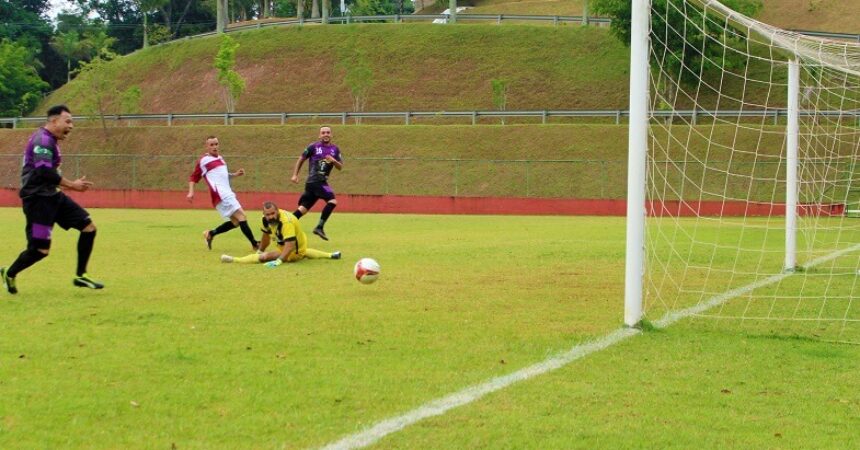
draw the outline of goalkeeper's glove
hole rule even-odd
[[[275,268],[282,264],[282,260],[279,258],[265,263],[264,265],[269,268]]]

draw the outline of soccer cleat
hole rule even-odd
[[[342,254],[340,251],[336,251],[331,254],[331,259],[333,259],[338,260],[336,259],[341,259]]]
[[[78,287],[83,287],[93,289],[100,289],[104,288],[104,284],[101,283],[90,278],[86,273],[82,275],[77,277],[73,280],[73,284]]]
[[[3,284],[7,291],[11,294],[17,294],[18,292],[15,282],[15,278],[7,277],[6,270],[4,267],[0,267],[0,279],[2,279]]]
[[[206,243],[209,250],[213,249],[212,248],[212,242],[214,238],[212,234],[211,230],[205,230],[203,234]]]
[[[322,227],[318,227],[314,228],[313,233],[314,234],[327,241],[329,240],[324,231]]]
[[[259,248],[260,242],[256,240],[254,244],[252,244],[252,251],[254,251],[259,252]]]
[[[225,255],[221,255],[220,259],[222,263],[230,263],[234,262],[234,258],[232,256],[224,254]]]

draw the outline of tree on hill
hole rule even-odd
[[[382,15],[409,14],[413,13],[414,9],[411,4],[404,6],[402,1],[384,0],[356,0],[349,6],[350,14],[358,16],[367,15]]]
[[[90,55],[87,46],[87,42],[81,39],[80,34],[73,30],[68,32],[61,32],[55,35],[51,40],[51,44],[55,51],[66,60],[67,68],[66,66],[67,77],[66,82],[70,81],[72,72],[71,67],[72,61],[78,61]]]
[[[349,89],[353,102],[353,112],[364,112],[369,95],[374,83],[374,74],[372,68],[364,51],[352,49],[348,52],[343,52],[339,66],[344,72],[344,82]],[[361,123],[360,118],[356,118],[356,123]]]
[[[215,58],[214,65],[217,71],[217,78],[219,82],[224,88],[225,101],[228,112],[235,112],[235,108],[240,96],[244,92],[245,86],[245,80],[234,70],[236,59],[236,52],[239,45],[230,35],[224,35],[219,50]]]
[[[164,6],[167,0],[134,0],[135,3],[142,17],[143,21],[142,28],[143,34],[142,47],[146,49],[149,45],[149,26],[148,19],[150,14],[156,10]]]
[[[12,42],[27,49],[32,63],[38,72],[39,76],[53,87],[58,87],[66,81],[66,71],[62,69],[66,64],[64,60],[56,54],[50,44],[54,30],[52,25],[44,15],[49,6],[48,0],[18,0],[14,1],[0,0],[0,40],[7,39]]]
[[[141,89],[137,86],[130,86],[122,91],[123,69],[115,60],[118,55],[110,50],[110,46],[114,39],[103,33],[96,33],[91,46],[99,51],[86,62],[82,61],[76,72],[76,82],[70,85],[68,97],[75,100],[80,106],[80,113],[84,115],[99,116],[104,134],[107,138],[108,132],[105,116],[112,113],[119,114],[140,112]]]
[[[126,54],[143,47],[145,32],[147,43],[152,44],[155,38],[165,40],[212,31],[212,25],[215,21],[216,5],[210,0],[203,1],[193,0],[77,0],[82,16],[97,15],[107,26],[107,34],[117,40],[114,49],[118,54]],[[145,20],[147,27],[140,26]]]
[[[501,79],[490,79],[491,84],[493,101],[494,106],[500,111],[506,111],[507,99],[508,88],[510,83],[509,80]],[[505,125],[505,118],[501,116],[501,124]]]
[[[723,45],[705,45],[711,42],[720,42],[730,46],[746,44],[738,34],[727,35],[722,27],[711,25],[703,32],[697,27],[686,26],[690,23],[708,23],[704,20],[702,10],[684,0],[651,0],[652,10],[661,12],[651,15],[651,30],[684,30],[678,33],[667,33],[668,42],[663,43],[669,53],[665,59],[668,65],[663,72],[666,76],[677,77],[658,87],[668,99],[672,100],[672,84],[683,83],[695,83],[698,75],[687,68],[693,67],[702,67],[705,76],[719,69],[710,61],[721,61],[724,67],[739,67],[745,62],[741,56],[731,53],[724,53]],[[611,33],[625,45],[630,46],[631,36],[632,2],[628,0],[589,0],[594,13],[612,18]],[[747,16],[754,16],[762,9],[762,0],[722,0],[723,4]]]
[[[18,45],[3,39],[0,43],[0,116],[21,116],[31,111],[41,98],[43,91],[49,87],[38,75],[34,67],[32,55],[25,46]]]

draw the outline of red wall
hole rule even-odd
[[[366,195],[338,194],[338,212],[437,214],[490,214],[626,216],[626,200],[521,198],[437,197],[423,196]],[[184,191],[99,190],[95,189],[86,193],[66,192],[86,208],[145,208],[172,209],[207,209],[212,208],[208,192],[198,192],[192,204],[187,203]],[[674,216],[717,215],[740,216],[760,216],[783,215],[785,210],[782,204],[710,201],[686,203],[676,202],[652,203],[648,215]],[[247,210],[259,210],[264,201],[271,200],[288,209],[296,205],[299,193],[243,192],[238,194],[240,201]],[[821,215],[841,215],[845,205],[826,205],[821,207],[800,206],[800,214],[807,214],[818,208]],[[21,206],[16,189],[0,188],[0,206]]]

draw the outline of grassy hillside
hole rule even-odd
[[[237,56],[237,70],[246,80],[247,87],[238,104],[238,111],[336,111],[353,109],[349,86],[344,81],[344,59],[363,58],[374,73],[366,107],[368,111],[403,110],[455,110],[494,109],[490,79],[509,80],[507,109],[620,108],[626,106],[627,50],[603,30],[589,27],[567,26],[563,27],[471,25],[449,27],[427,24],[394,25],[369,25],[285,27],[242,32],[231,35],[241,44]],[[121,92],[131,86],[141,87],[141,110],[152,113],[224,111],[225,107],[213,62],[220,40],[216,36],[150,48],[118,59],[113,64],[122,77],[118,87]],[[44,104],[67,103],[76,111],[82,111],[82,100],[91,88],[74,81],[48,97]]]
[[[363,60],[373,73],[365,111],[408,110],[457,110],[494,109],[491,79],[509,80],[507,109],[626,109],[628,51],[603,27],[467,24],[451,27],[427,24],[356,24],[344,26],[315,26],[271,28],[231,34],[240,42],[236,67],[248,85],[238,104],[238,112],[277,111],[339,111],[354,110],[350,87],[345,80],[347,61]],[[149,48],[114,61],[118,93],[137,85],[141,90],[138,112],[156,113],[179,112],[209,112],[226,110],[222,88],[217,83],[213,60],[221,39],[209,37]],[[860,31],[860,18],[846,2],[820,0],[768,0],[758,19],[787,28],[852,32]],[[487,0],[475,2],[473,13],[581,14],[583,0],[520,1]],[[74,80],[48,97],[35,113],[41,114],[47,104],[68,103],[77,112],[88,112],[84,106],[88,93],[103,90]],[[108,112],[136,112],[120,106],[119,98],[108,98]]]

